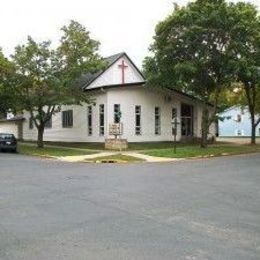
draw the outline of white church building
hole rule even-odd
[[[177,129],[177,140],[188,139],[200,137],[201,131],[202,103],[199,100],[191,96],[175,90],[159,88],[152,88],[145,85],[145,79],[141,72],[131,60],[126,53],[120,53],[107,58],[108,64],[106,69],[93,75],[85,75],[83,82],[83,88],[95,101],[91,104],[86,104],[82,106],[63,106],[60,112],[54,115],[46,127],[44,134],[44,141],[67,142],[105,142],[105,139],[112,138],[110,130],[111,124],[116,123],[121,123],[122,127],[122,134],[121,138],[125,139],[129,142],[143,142],[172,141],[175,131],[172,121],[175,117],[179,122]],[[13,124],[19,127],[19,131],[12,130],[21,139],[26,140],[37,140],[37,130],[30,119],[29,113],[24,112],[23,119],[19,118],[20,125],[14,120],[9,122],[10,127]],[[0,132],[4,132],[8,131],[8,126],[7,121],[0,123]],[[215,137],[215,124],[210,127],[210,135]]]

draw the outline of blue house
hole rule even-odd
[[[223,118],[225,120],[219,120],[218,124],[219,132],[219,136],[222,137],[240,137],[238,136],[245,137],[250,137],[251,135],[251,125],[250,114],[247,108],[242,108],[237,106],[233,106],[222,113],[219,116]],[[256,136],[260,136],[260,125],[259,125],[256,130]]]

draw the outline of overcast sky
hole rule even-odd
[[[148,48],[152,40],[155,25],[166,17],[171,11],[173,7],[173,2],[177,2],[182,5],[188,2],[184,0],[86,0],[3,0],[1,4],[0,29],[0,45],[6,55],[12,54],[14,46],[26,41],[27,35],[30,35],[38,41],[47,40],[57,43],[60,36],[59,28],[66,24],[72,19],[76,20],[81,23],[91,32],[91,36],[101,42],[101,46],[100,51],[103,56],[107,56],[113,54],[124,51],[128,53],[133,60],[140,67],[143,59],[148,53]],[[260,0],[251,0],[251,2],[260,7]]]

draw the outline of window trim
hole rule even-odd
[[[93,109],[91,105],[87,107],[87,116],[88,132],[88,136],[92,136],[93,134]]]
[[[105,106],[104,104],[100,104],[99,107],[99,134],[100,136],[104,136],[105,134]],[[101,124],[101,121],[103,121],[103,124]]]
[[[161,135],[161,108],[158,106],[156,106],[154,110],[154,115],[155,123],[154,127],[155,127],[154,131],[155,135]]]
[[[135,135],[139,136],[142,135],[142,121],[141,123],[142,117],[142,110],[141,105],[135,105]],[[139,117],[139,123],[141,124],[137,125],[137,117]],[[139,112],[138,110],[139,108]]]
[[[62,111],[62,128],[73,128],[73,110],[71,109],[67,110]],[[71,119],[70,120],[69,115],[71,115]]]
[[[116,113],[120,112],[121,112],[121,105],[119,104],[114,104],[114,110],[113,108],[114,118],[114,123],[121,123],[121,117],[118,117]],[[118,107],[118,111],[116,112],[116,105]]]

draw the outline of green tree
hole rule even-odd
[[[11,87],[11,80],[13,79],[14,73],[14,67],[12,63],[6,58],[2,52],[2,51],[0,47],[0,117],[4,117],[9,110],[13,108],[13,101],[14,103],[13,95]]]
[[[237,98],[239,105],[243,106],[247,106],[251,117],[251,144],[256,144],[256,129],[260,122],[260,18],[256,7],[247,3],[239,3],[232,6],[234,10],[232,18],[233,18],[236,24],[232,31],[231,57],[237,81],[242,84],[239,93],[242,98]]]
[[[47,41],[39,43],[36,42],[29,36],[26,45],[21,45],[16,47],[14,55],[12,56],[16,69],[16,76],[17,82],[15,86],[15,91],[17,102],[17,109],[29,111],[31,117],[38,131],[38,139],[37,143],[39,148],[43,147],[43,140],[45,125],[55,113],[59,112],[62,105],[80,104],[90,101],[89,96],[84,92],[78,80],[84,73],[93,73],[103,68],[104,62],[97,52],[99,47],[99,42],[91,39],[88,31],[80,24],[72,20],[69,25],[62,28],[63,35],[61,38],[59,46],[55,49],[51,49],[51,42]]]
[[[230,34],[235,24],[232,18],[232,10],[231,5],[222,0],[198,0],[181,8],[176,8],[171,15],[157,25],[155,31],[154,42],[151,47],[152,56],[145,59],[144,64],[144,70],[148,80],[148,84],[152,86],[159,86],[178,89],[190,94],[200,99],[203,107],[202,120],[201,147],[206,147],[209,129],[210,125],[215,121],[221,92],[226,88],[231,81],[229,52],[231,35]],[[209,109],[209,103],[213,104],[212,109]]]

